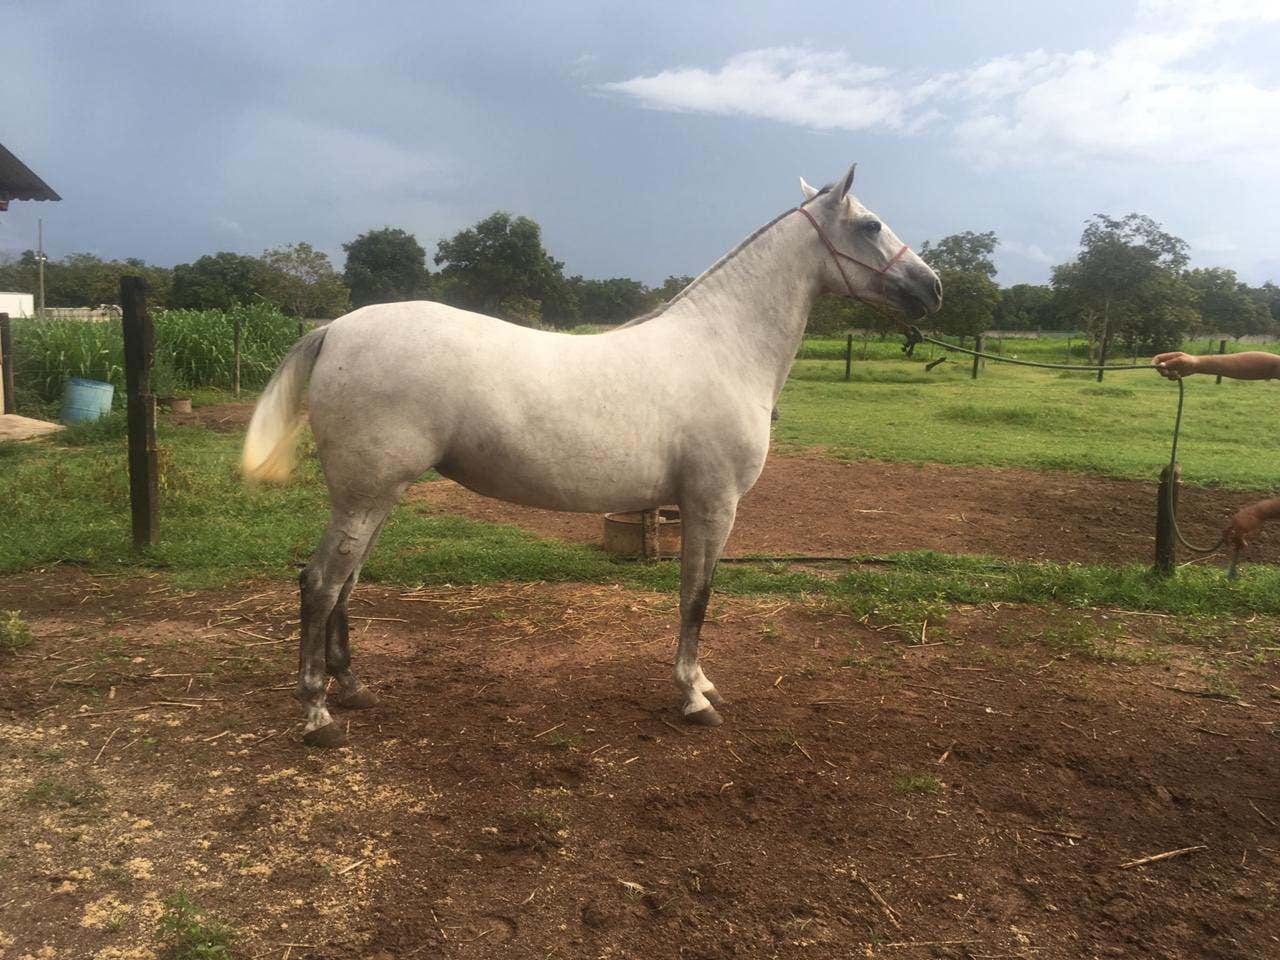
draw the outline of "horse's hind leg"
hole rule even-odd
[[[329,617],[326,629],[326,671],[335,681],[338,688],[333,697],[334,704],[347,709],[362,709],[376,706],[379,698],[370,688],[360,681],[350,667],[351,661],[347,607],[350,596],[358,582],[361,568],[372,551],[382,528],[381,523],[369,540],[360,563],[348,578]]]
[[[331,617],[367,554],[371,543],[397,498],[398,491],[388,491],[385,496],[364,498],[349,497],[333,505],[330,520],[319,546],[300,576],[301,610],[298,699],[304,706],[306,718],[303,740],[307,745],[330,747],[341,746],[346,738],[332,721],[325,702],[329,626]],[[339,668],[349,675],[349,656],[347,652],[348,664]],[[339,619],[345,636],[345,615]]]
[[[687,721],[708,726],[718,725],[722,720],[715,708],[724,702],[713,684],[705,676],[700,666],[698,651],[701,630],[709,600],[716,565],[733,524],[736,513],[736,500],[725,503],[696,505],[681,503],[683,535],[681,555],[681,627],[674,672],[676,683],[683,695],[682,713]]]

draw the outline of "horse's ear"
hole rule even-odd
[[[854,178],[857,164],[855,162],[849,169],[842,181],[838,181],[831,191],[833,202],[837,202],[842,201],[850,189]]]
[[[800,177],[800,183],[802,191],[806,201],[813,199],[819,193],[818,189],[812,186],[802,177]]]

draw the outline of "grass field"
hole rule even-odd
[[[1092,375],[988,363],[975,380],[971,378],[971,359],[961,354],[927,372],[928,347],[918,347],[915,360],[904,359],[896,342],[870,343],[869,360],[854,359],[851,382],[844,382],[844,340],[807,341],[780,400],[774,442],[780,451],[820,448],[830,456],[846,459],[871,457],[898,461],[1071,470],[1127,479],[1154,480],[1168,460],[1177,399],[1177,386],[1149,371],[1111,371],[1100,385]],[[1186,383],[1186,399],[1179,453],[1185,482],[1234,489],[1269,490],[1280,487],[1280,431],[1257,428],[1280,413],[1280,395],[1275,384],[1192,377]],[[1049,362],[1065,361],[1065,341],[1004,341],[1006,355]],[[859,358],[862,345],[855,340],[854,356]]]
[[[304,458],[296,481],[282,488],[246,489],[236,474],[240,434],[215,432],[196,426],[163,426],[160,434],[163,507],[160,544],[141,556],[129,547],[128,493],[121,417],[72,431],[52,442],[0,445],[0,462],[10,494],[0,526],[0,574],[68,562],[101,571],[165,571],[183,586],[209,586],[255,577],[292,578],[315,545],[328,514],[315,458]],[[1250,563],[1237,583],[1227,583],[1216,569],[1187,568],[1172,582],[1151,576],[1145,568],[1016,563],[925,553],[895,555],[888,564],[807,572],[779,563],[725,567],[717,585],[728,593],[822,596],[883,618],[919,619],[920,612],[953,603],[1025,601],[1179,612],[1194,615],[1280,613],[1280,570]],[[480,583],[506,580],[604,582],[668,591],[677,589],[676,564],[651,565],[616,559],[595,548],[544,539],[517,528],[434,514],[418,503],[396,509],[364,574],[367,581],[403,584]]]

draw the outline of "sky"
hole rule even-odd
[[[1094,214],[1146,213],[1189,243],[1194,266],[1230,266],[1247,282],[1280,281],[1280,6],[1276,0],[1076,0],[1072,3],[920,0],[787,3],[643,2],[348,2],[0,0],[6,26],[0,85],[0,140],[63,196],[60,203],[15,202],[0,217],[0,257],[33,247],[40,217],[50,258],[80,251],[170,265],[222,250],[257,255],[269,248],[306,240],[343,265],[342,244],[368,230],[392,225],[413,232],[432,257],[438,242],[498,210],[532,217],[568,276],[631,277],[656,286],[668,275],[697,274],[756,228],[801,200],[798,177],[825,184],[858,162],[854,193],[914,246],[963,230],[996,232],[999,283],[1047,283],[1052,265],[1073,259],[1085,221]]]

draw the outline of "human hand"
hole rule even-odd
[[[1195,356],[1179,351],[1174,351],[1160,354],[1154,357],[1152,362],[1161,376],[1171,380],[1175,380],[1198,372],[1199,358]]]

